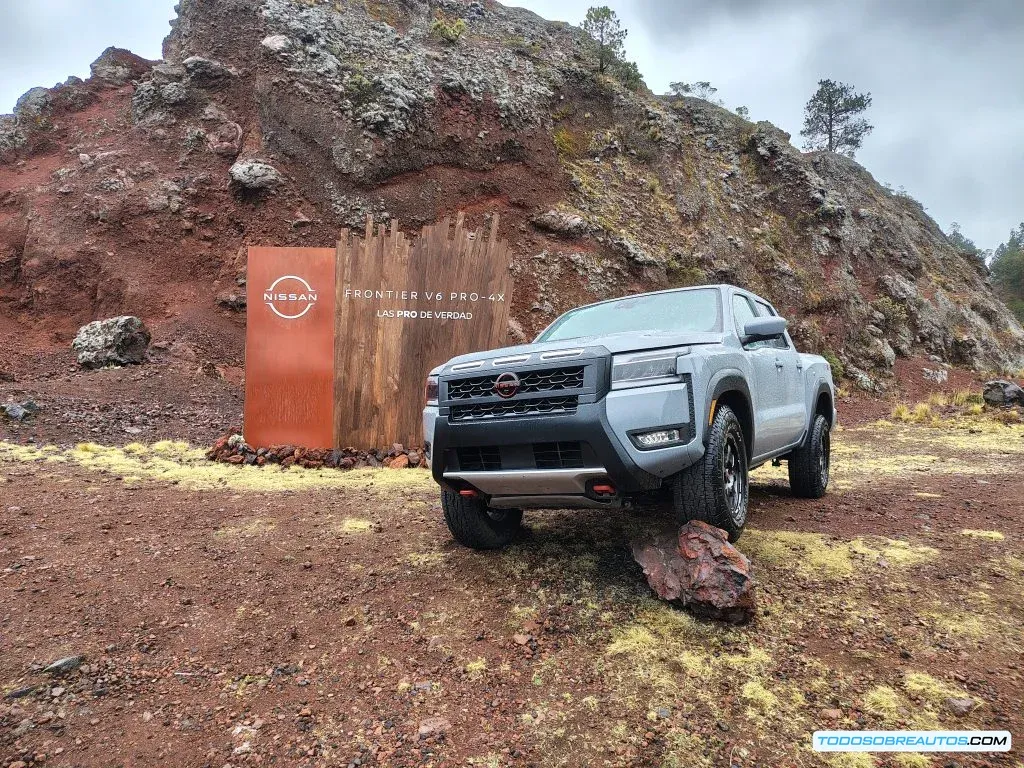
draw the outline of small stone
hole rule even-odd
[[[976,703],[972,698],[950,697],[945,699],[944,703],[949,711],[958,716],[964,716],[970,713],[976,707]]]
[[[440,736],[445,734],[451,726],[450,722],[446,719],[442,717],[429,717],[420,722],[418,730],[418,735],[422,740],[433,736]]]
[[[825,720],[832,721],[836,721],[842,718],[842,712],[838,709],[822,709],[819,714]]]
[[[266,36],[260,43],[266,49],[275,53],[279,53],[288,50],[291,46],[291,42],[289,38],[282,34]]]
[[[513,636],[513,640],[517,645],[524,646],[528,644],[531,638],[528,634],[517,633]]]
[[[551,209],[545,213],[536,216],[531,219],[531,223],[539,229],[567,237],[578,237],[587,233],[590,227],[589,223],[581,216],[555,209]]]
[[[16,403],[8,403],[3,406],[4,414],[9,418],[15,421],[24,421],[29,416],[29,412],[22,406]]]
[[[58,676],[67,674],[76,669],[84,662],[86,656],[80,655],[62,658],[44,667],[43,672],[47,674]]]
[[[410,460],[408,455],[404,454],[399,455],[394,457],[388,466],[393,469],[404,469],[410,467]]]

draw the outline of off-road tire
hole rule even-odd
[[[490,509],[482,499],[475,497],[465,497],[448,490],[442,490],[442,506],[446,523],[455,540],[467,547],[479,550],[499,549],[508,546],[520,530],[523,512],[518,509]]]
[[[790,486],[794,496],[804,498],[820,498],[825,495],[829,481],[830,461],[830,427],[826,418],[819,414],[816,415],[806,442],[803,446],[792,451],[788,458],[788,470]]]
[[[728,406],[722,405],[716,410],[709,432],[709,440],[703,457],[697,462],[678,473],[672,486],[672,506],[679,523],[700,520],[727,531],[730,542],[735,542],[742,533],[746,520],[749,495],[748,456],[741,425],[734,412]]]

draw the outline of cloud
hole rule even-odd
[[[654,91],[664,92],[671,81],[711,80],[728,107],[748,106],[752,119],[767,119],[791,133],[799,146],[803,107],[823,77],[850,83],[874,96],[868,119],[876,126],[857,157],[879,180],[900,186],[919,199],[946,230],[954,220],[982,247],[995,247],[1024,216],[1024,141],[1024,3],[1019,0],[751,0],[640,0],[615,7],[630,32],[625,45]],[[587,4],[549,0],[519,0],[540,15],[578,22]]]
[[[169,31],[168,21],[174,17],[174,0],[83,0],[0,0],[0,113],[10,112],[19,96],[33,86],[51,87],[71,75],[88,77],[90,63],[106,48],[112,45],[129,49],[146,58],[160,58],[162,41]]]

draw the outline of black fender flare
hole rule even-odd
[[[809,439],[813,431],[813,427],[817,411],[817,403],[822,394],[827,394],[832,407],[826,417],[830,428],[835,426],[834,410],[835,406],[835,400],[833,392],[826,379],[822,378],[818,383],[811,401],[806,425],[804,435],[800,442],[800,447],[804,447]]]
[[[830,427],[835,426],[835,415],[834,417],[835,401],[834,394],[831,387],[825,379],[820,379],[818,384],[811,404],[812,408],[809,417],[808,430],[813,424],[818,401],[823,393],[828,396],[831,407],[829,412],[826,416]]]
[[[749,428],[750,432],[749,436],[752,450],[755,429],[754,420],[753,404],[748,384],[742,375],[730,373],[718,380],[710,391],[710,396],[706,403],[706,408],[701,417],[704,418],[703,443],[706,447],[710,436],[707,427],[711,421],[720,396],[726,392],[739,391],[745,398],[750,418]]]

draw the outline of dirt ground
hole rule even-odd
[[[1024,483],[1020,476],[1024,428],[981,417],[847,425],[835,434],[833,490],[821,502],[791,499],[781,468],[762,468],[753,475],[752,522],[738,546],[751,557],[759,588],[759,617],[746,628],[703,622],[654,600],[628,550],[629,538],[664,521],[627,513],[528,513],[525,537],[505,552],[484,555],[455,546],[443,525],[435,487],[423,470],[276,470],[213,464],[185,442],[153,441],[144,434],[120,448],[93,443],[62,447],[44,439],[0,442],[0,764],[73,766],[376,765],[838,766],[1021,765],[1019,755],[821,756],[810,751],[810,733],[818,728],[931,727],[1007,729],[1022,738],[1024,619]],[[65,676],[45,674],[42,665],[79,654],[83,664]],[[971,712],[957,715],[950,699],[971,699]]]

